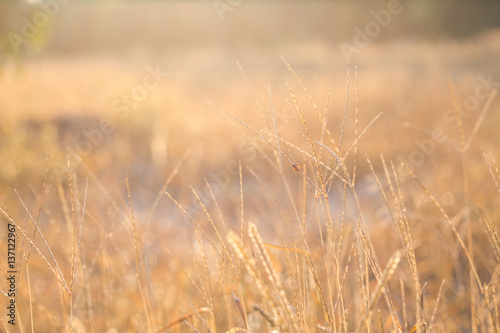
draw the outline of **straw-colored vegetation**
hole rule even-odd
[[[500,206],[499,138],[500,104],[497,92],[500,73],[492,65],[497,58],[482,57],[475,47],[450,45],[440,59],[429,47],[400,63],[373,65],[405,46],[374,46],[372,62],[347,67],[339,62],[321,69],[286,56],[268,76],[241,61],[216,78],[199,71],[192,79],[176,71],[125,116],[113,111],[113,101],[143,79],[143,67],[125,69],[105,62],[57,64],[45,61],[6,66],[1,74],[2,108],[0,126],[2,239],[6,239],[7,222],[16,225],[17,305],[15,329],[6,321],[7,295],[1,295],[1,331],[80,332],[497,332],[500,328],[498,293],[500,250],[499,230]],[[458,62],[445,65],[457,48],[483,66],[467,68]],[[465,117],[462,110],[479,88],[482,97]],[[96,140],[87,154],[74,155],[79,142]],[[104,117],[115,126],[107,133],[96,134]],[[6,246],[0,247],[0,262],[6,276]],[[53,78],[46,86],[27,78],[38,70],[38,80]],[[489,91],[477,77],[492,81]]]

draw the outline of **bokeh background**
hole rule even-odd
[[[225,113],[231,113],[259,129],[266,124],[257,123],[261,96],[285,110],[290,96],[284,80],[293,81],[281,57],[286,59],[302,79],[318,105],[324,105],[330,88],[332,92],[329,110],[331,127],[339,132],[345,101],[348,65],[354,83],[354,66],[358,70],[360,116],[366,123],[381,111],[388,120],[375,125],[367,142],[377,148],[368,152],[398,155],[401,151],[412,152],[415,130],[402,141],[392,141],[382,134],[408,131],[401,124],[412,124],[430,129],[441,125],[432,109],[444,112],[454,104],[450,84],[454,84],[458,101],[470,94],[478,83],[477,76],[496,78],[500,76],[496,60],[499,52],[499,4],[494,1],[376,1],[372,2],[322,1],[305,2],[295,1],[257,2],[253,1],[213,2],[61,1],[11,2],[1,3],[1,70],[2,148],[4,163],[0,175],[0,183],[20,186],[43,176],[44,168],[39,168],[39,161],[44,158],[50,140],[54,160],[60,162],[85,139],[82,132],[96,129],[102,119],[111,120],[114,129],[83,156],[95,174],[105,173],[107,179],[122,183],[125,174],[150,185],[165,177],[169,166],[176,162],[186,150],[193,149],[192,157],[188,162],[190,182],[197,183],[205,177],[210,167],[218,171],[229,156],[239,159],[235,145],[227,146],[228,140],[242,142],[241,129]],[[169,75],[125,116],[118,112],[119,104],[147,74],[147,68],[154,68]],[[355,46],[358,30],[365,31],[375,24],[379,28],[352,57],[347,58],[342,45]],[[389,15],[387,24],[376,23],[375,13],[387,12],[392,5],[398,13]],[[349,97],[354,101],[353,86]]]

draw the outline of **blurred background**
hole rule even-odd
[[[498,58],[500,51],[500,3],[493,1],[212,1],[177,2],[173,1],[48,1],[2,2],[0,13],[0,127],[2,166],[0,170],[0,184],[21,187],[42,181],[50,142],[51,169],[64,170],[68,153],[75,167],[85,167],[112,188],[124,189],[124,179],[127,174],[144,202],[150,202],[159,185],[186,152],[190,152],[183,172],[176,178],[179,184],[204,184],[203,179],[226,168],[228,161],[252,162],[257,170],[263,165],[261,156],[254,160],[255,153],[247,140],[259,141],[250,131],[226,115],[231,113],[257,130],[271,128],[262,105],[272,106],[287,116],[283,124],[284,134],[296,135],[297,131],[290,109],[290,93],[285,81],[290,82],[298,94],[301,90],[282,59],[290,63],[317,105],[324,107],[331,89],[327,111],[332,132],[339,134],[349,81],[348,109],[353,112],[355,99],[354,75],[357,70],[360,126],[365,126],[381,111],[384,115],[370,130],[362,144],[368,155],[383,153],[392,158],[407,156],[416,148],[414,139],[422,137],[422,129],[442,127],[452,135],[458,134],[443,119],[447,109],[474,93],[480,77],[493,82],[500,81]],[[311,113],[308,98],[298,95],[306,114]],[[346,133],[352,139],[353,124],[348,124]],[[482,134],[488,137],[495,128],[486,129]],[[471,119],[464,125],[471,129],[475,121]],[[405,134],[398,140],[390,139]]]
[[[500,78],[498,59],[500,51],[500,3],[493,1],[284,1],[184,1],[79,1],[47,0],[22,2],[8,1],[0,4],[0,127],[2,166],[0,170],[0,184],[21,187],[42,181],[50,142],[51,169],[65,170],[65,157],[69,154],[75,167],[86,167],[112,189],[124,190],[124,179],[127,174],[144,202],[150,202],[162,181],[188,150],[190,155],[184,165],[186,171],[176,178],[179,184],[203,184],[203,179],[224,169],[228,161],[252,162],[257,170],[263,165],[261,156],[256,159],[248,140],[258,141],[253,134],[226,114],[231,113],[257,130],[271,128],[262,105],[271,105],[287,116],[282,128],[296,136],[297,130],[289,107],[290,95],[285,80],[291,83],[297,93],[301,91],[281,57],[289,62],[320,109],[326,104],[329,88],[332,92],[327,109],[332,132],[339,134],[347,92],[348,72],[350,76],[349,111],[354,109],[354,68],[358,69],[360,126],[365,126],[381,111],[385,116],[367,133],[368,139],[361,143],[369,155],[383,153],[393,159],[416,148],[414,141],[423,132],[406,128],[404,124],[429,129],[446,125],[441,114],[473,92],[481,77],[498,82]],[[309,114],[312,107],[302,95],[299,99]],[[346,135],[352,135],[353,124],[348,124]],[[395,137],[405,134],[400,140],[391,140],[387,133]],[[244,156],[245,147],[252,152],[249,159]]]
[[[6,39],[9,33],[21,33],[26,20],[39,28],[39,34],[30,38],[30,45],[24,47],[20,55],[29,54],[29,49],[38,49],[45,54],[70,55],[84,55],[108,53],[126,54],[142,47],[147,53],[161,54],[191,47],[219,47],[226,48],[247,47],[267,49],[291,44],[317,42],[331,45],[352,39],[354,26],[363,27],[372,18],[371,11],[378,12],[392,6],[399,11],[377,38],[377,42],[396,39],[433,42],[445,38],[471,38],[485,30],[497,28],[500,24],[498,13],[500,5],[495,1],[345,1],[246,1],[242,0],[222,1],[120,1],[62,0],[38,1],[3,1],[1,30],[3,39],[2,48],[5,54],[17,53]],[[38,11],[44,12],[50,19],[45,23],[44,15]]]

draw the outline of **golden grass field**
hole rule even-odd
[[[15,224],[17,279],[15,327],[8,323],[8,282],[3,278],[0,328],[6,332],[479,332],[497,332],[500,328],[499,300],[500,262],[500,176],[499,169],[500,79],[498,33],[494,31],[471,40],[434,43],[404,42],[373,42],[349,68],[338,48],[315,42],[288,48],[256,50],[193,49],[152,59],[128,54],[120,59],[101,56],[73,57],[61,60],[49,56],[6,62],[0,71],[0,112],[1,267],[7,278],[7,224]],[[123,99],[142,86],[149,69],[158,68],[167,73],[141,100],[124,104]]]

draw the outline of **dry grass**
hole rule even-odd
[[[46,93],[67,89],[73,94],[58,102],[58,97],[38,107],[26,105],[17,114],[18,99],[1,101],[9,111],[1,116],[1,149],[2,221],[16,225],[18,248],[17,327],[24,331],[139,332],[497,332],[500,328],[497,294],[499,277],[500,243],[498,232],[500,177],[498,166],[498,98],[493,90],[468,118],[459,113],[460,103],[476,89],[478,75],[500,78],[487,61],[477,72],[456,64],[452,76],[428,50],[411,60],[426,69],[423,74],[402,61],[377,72],[366,62],[345,71],[341,64],[332,79],[315,71],[306,70],[309,59],[294,65],[293,57],[284,57],[277,72],[269,72],[268,81],[287,79],[260,91],[262,76],[247,70],[243,61],[207,87],[176,73],[123,120],[114,119],[108,110],[113,98],[142,78],[140,70],[119,71],[121,79],[94,94],[94,89],[68,74],[69,87],[54,81]],[[79,161],[65,154],[82,139],[81,130],[93,130],[105,115],[115,121],[116,128]],[[24,76],[41,64],[24,64],[20,73],[6,71],[0,87],[22,86],[11,93],[16,96],[46,88],[25,86]],[[432,152],[424,154],[420,145],[434,129],[441,129],[447,140],[433,141]],[[0,325],[4,331],[15,332],[2,309]],[[41,62],[53,73],[65,70],[51,62]],[[409,156],[419,150],[425,159],[417,165]],[[387,57],[374,45],[372,61]],[[463,46],[462,51],[473,59],[478,50]],[[6,252],[2,246],[0,261],[6,275]],[[74,115],[61,117],[61,112],[71,109]],[[108,80],[104,71],[93,79]],[[442,115],[455,107],[448,119]],[[386,46],[391,53],[398,46]],[[67,120],[80,115],[77,122]],[[102,68],[114,69],[103,62]]]

